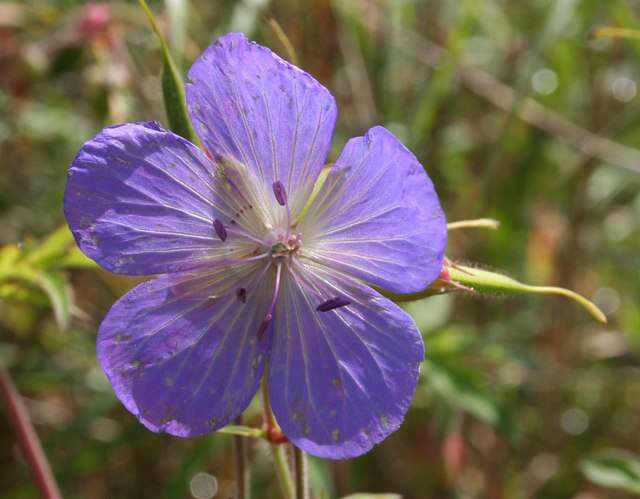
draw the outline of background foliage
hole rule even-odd
[[[390,128],[417,153],[434,180],[450,220],[491,216],[503,222],[499,231],[457,231],[451,235],[448,257],[504,270],[528,282],[570,287],[597,301],[610,318],[604,328],[572,304],[556,298],[484,299],[447,295],[406,305],[423,330],[428,353],[415,402],[402,429],[365,457],[347,462],[312,461],[313,487],[317,497],[336,497],[360,491],[393,492],[408,498],[624,498],[640,491],[640,466],[631,453],[640,446],[640,280],[638,276],[640,218],[640,97],[636,97],[640,68],[640,41],[594,38],[594,29],[604,25],[640,28],[640,3],[636,0],[461,0],[453,3],[442,0],[171,0],[151,3],[182,72],[215,35],[239,29],[287,58],[287,52],[265,19],[274,16],[292,40],[301,64],[337,96],[340,112],[334,158],[345,140],[378,123]],[[210,497],[214,475],[222,498],[234,493],[230,437],[222,434],[187,441],[149,433],[118,404],[94,357],[95,331],[107,308],[135,282],[94,268],[76,249],[63,224],[61,205],[66,169],[81,144],[104,126],[116,122],[156,119],[165,122],[160,77],[161,49],[136,2],[92,3],[76,0],[0,1],[0,364],[9,368],[27,404],[66,498]],[[13,442],[11,428],[0,408],[0,495],[9,499],[38,496]],[[259,442],[252,447],[254,497],[278,497],[267,448]],[[261,422],[254,407],[245,414],[249,425]]]

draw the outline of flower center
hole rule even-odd
[[[300,233],[296,233],[277,237],[278,241],[271,246],[271,255],[275,258],[284,258],[293,256],[301,246],[302,240]]]

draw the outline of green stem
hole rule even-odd
[[[245,437],[236,434],[233,438],[234,444],[236,473],[237,491],[238,499],[250,499],[250,473],[249,468],[247,465],[247,458]],[[241,426],[243,425],[243,418],[240,414],[235,421],[236,425]]]
[[[294,486],[284,445],[271,442],[270,445],[274,461],[276,474],[284,499],[294,499]],[[263,405],[264,417],[267,427],[267,435],[273,434],[270,430],[277,426],[271,407],[268,391],[267,380],[267,373],[266,369],[261,384],[261,390]]]
[[[308,462],[306,453],[300,449],[294,446],[295,481],[296,499],[309,499],[308,469]]]
[[[271,444],[271,448],[274,460],[275,467],[282,494],[285,499],[294,499],[294,486],[289,467],[286,452],[286,446],[279,444]]]

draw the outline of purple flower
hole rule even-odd
[[[190,69],[187,97],[191,120],[209,154],[154,122],[122,124],[106,128],[83,146],[70,168],[65,196],[65,214],[81,250],[108,270],[121,274],[161,276],[139,285],[118,300],[100,326],[97,343],[99,361],[123,404],[149,429],[183,437],[201,435],[223,427],[244,410],[253,397],[268,364],[268,388],[274,413],[285,435],[299,448],[320,457],[345,458],[361,455],[398,428],[414,394],[424,350],[421,336],[410,316],[371,286],[399,293],[417,292],[431,283],[440,273],[446,241],[446,221],[431,181],[414,156],[386,128],[376,127],[349,141],[333,166],[323,170],[336,120],[336,104],[329,92],[309,75],[279,58],[267,49],[235,33],[224,36],[204,52]]]

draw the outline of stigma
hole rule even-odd
[[[271,246],[271,255],[275,258],[281,258],[294,256],[297,253],[301,246],[302,240],[300,232],[286,236],[286,235],[277,236],[277,242]]]

